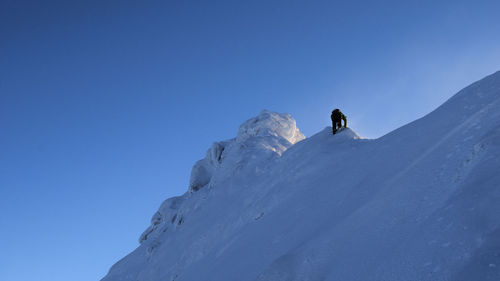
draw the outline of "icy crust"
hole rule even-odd
[[[292,144],[294,144],[306,138],[305,137],[296,126],[296,121],[288,114],[282,114],[271,112],[267,110],[263,110],[258,116],[248,120],[241,125],[238,132],[236,140],[239,142],[243,142],[248,139],[254,137],[264,137],[271,136],[281,138],[283,138]]]
[[[206,153],[206,157],[196,162],[192,169],[189,187],[189,192],[195,192],[209,184],[214,175],[215,171],[223,166],[226,170],[234,168],[243,160],[247,160],[260,154],[273,154],[280,155],[294,144],[306,138],[296,126],[296,121],[288,114],[282,114],[263,110],[259,115],[244,122],[240,127],[236,138],[221,142],[215,142]],[[221,165],[224,161],[225,165]]]

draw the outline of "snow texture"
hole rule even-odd
[[[291,116],[265,111],[241,125],[236,138],[213,144],[204,158],[194,165],[188,190],[184,195],[166,200],[152,218],[151,225],[141,236],[139,247],[112,267],[103,281],[214,280],[268,281],[293,280],[371,280],[398,281],[402,280],[499,281],[500,275],[500,71],[465,88],[433,112],[378,139],[363,139],[350,129],[345,129],[332,137],[330,127],[305,140]]]

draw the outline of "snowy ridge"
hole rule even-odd
[[[141,237],[142,243],[137,249],[113,266],[103,281],[204,280],[410,280],[479,280],[500,281],[500,160],[500,71],[465,88],[432,113],[375,140],[362,139],[352,130],[346,129],[332,137],[330,127],[305,140],[289,115],[265,111],[241,125],[237,138],[213,144],[205,158],[194,164],[188,193],[166,200],[153,217],[151,225]]]

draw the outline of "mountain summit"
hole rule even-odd
[[[140,237],[140,246],[113,266],[103,281],[258,280],[288,281],[293,280],[385,280],[451,280],[500,281],[500,71],[465,88],[433,112],[380,138],[372,140],[360,138],[353,130],[346,129],[333,136],[329,127],[306,140],[289,115],[265,111],[241,125],[236,138],[212,144],[204,158],[193,165],[188,191],[182,196],[167,199],[152,218],[151,225]]]

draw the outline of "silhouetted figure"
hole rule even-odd
[[[342,128],[342,120],[344,121],[344,125],[343,127],[347,127],[347,121],[346,116],[338,109],[336,109],[332,111],[331,118],[332,122],[333,134],[335,134],[336,133],[338,129]]]

